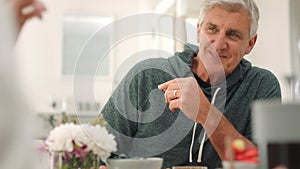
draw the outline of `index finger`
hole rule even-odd
[[[168,86],[172,83],[176,82],[176,80],[174,79],[172,80],[170,80],[166,82],[159,85],[158,84],[158,89],[163,90],[164,90],[164,91],[168,89]]]

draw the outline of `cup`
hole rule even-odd
[[[205,166],[173,166],[172,169],[209,169]]]

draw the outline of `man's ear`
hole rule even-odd
[[[251,38],[249,42],[248,47],[245,52],[245,54],[249,54],[251,52],[253,48],[256,43],[257,38],[257,34],[252,38]]]
[[[197,42],[199,45],[200,39],[201,25],[199,22],[198,22],[197,25]]]

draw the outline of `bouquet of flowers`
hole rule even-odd
[[[98,163],[99,159],[105,162],[112,152],[116,151],[117,142],[116,144],[114,135],[108,133],[105,127],[98,125],[83,124],[65,123],[53,129],[45,142],[45,148],[52,154],[51,163],[56,164],[51,168],[68,169],[73,169],[77,168],[84,169],[98,168]],[[55,157],[60,157],[56,161]]]

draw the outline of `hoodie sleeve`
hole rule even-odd
[[[117,154],[124,154],[130,156],[127,152],[131,152],[133,140],[136,137],[142,137],[140,131],[142,126],[147,126],[148,124],[147,120],[152,117],[149,113],[152,112],[157,112],[150,109],[158,108],[159,103],[164,104],[160,107],[165,107],[164,103],[163,96],[160,92],[157,87],[160,84],[172,79],[171,75],[150,65],[153,60],[148,60],[137,64],[130,70],[122,80],[115,90],[112,94],[108,101],[102,109],[101,113],[108,124],[107,128],[110,132],[114,134],[118,143],[118,150]],[[159,129],[152,129],[147,129],[153,132]],[[149,125],[153,127],[153,124]]]

